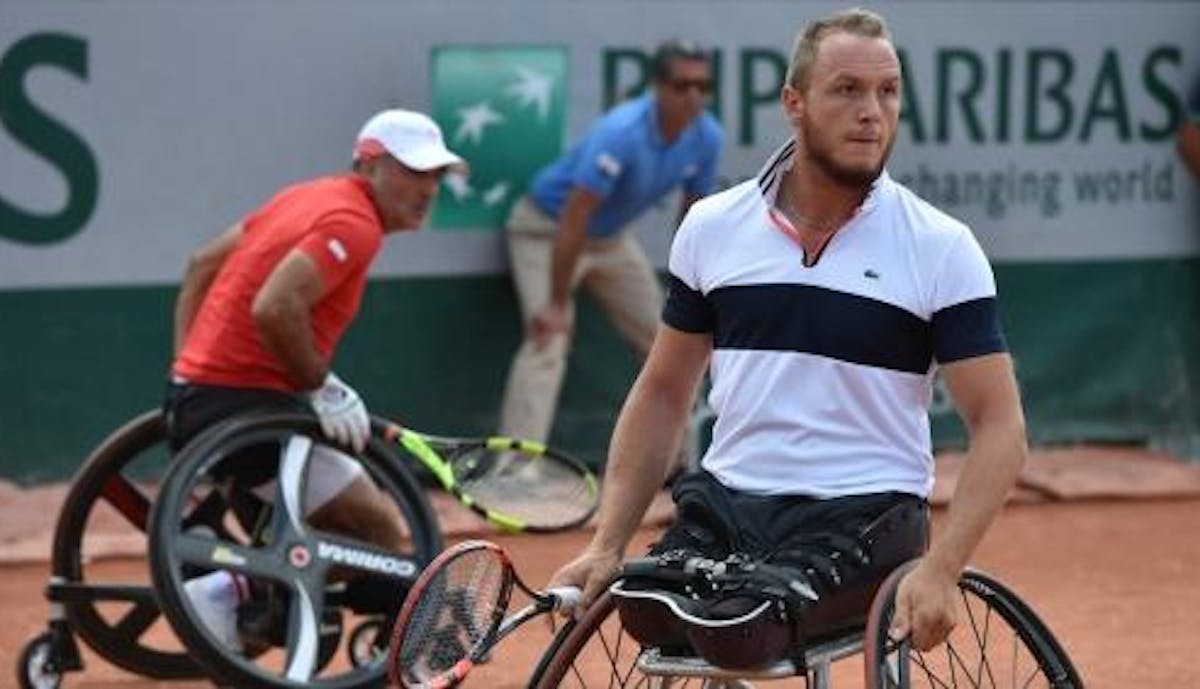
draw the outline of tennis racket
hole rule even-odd
[[[598,482],[590,470],[580,461],[536,442],[500,437],[472,439],[449,438],[423,434],[392,423],[385,426],[384,437],[399,444],[426,467],[445,490],[456,497],[460,502],[503,530],[511,532],[554,532],[576,527],[587,521],[597,509],[599,498]]]
[[[445,689],[461,683],[474,666],[487,658],[494,646],[527,621],[553,610],[572,607],[579,599],[580,589],[572,587],[536,592],[529,588],[516,574],[508,555],[497,545],[484,541],[467,541],[452,547],[440,554],[419,576],[408,593],[394,627],[387,662],[391,683],[413,689]],[[533,601],[511,616],[505,617],[515,585]]]

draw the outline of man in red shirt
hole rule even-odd
[[[360,395],[330,370],[334,349],[358,310],[370,266],[386,233],[420,228],[431,209],[442,176],[451,168],[466,167],[463,160],[445,147],[439,127],[424,114],[389,109],[370,118],[355,140],[353,172],[291,185],[195,253],[188,264],[175,308],[175,356],[164,407],[169,442],[176,451],[211,424],[252,410],[315,411],[324,433],[340,447],[361,451],[369,438],[369,417]],[[360,464],[332,446],[318,445],[312,454],[303,509],[309,520],[389,548],[399,549],[404,539],[395,507],[364,473]],[[246,587],[234,575],[221,571],[187,581],[187,589],[206,625],[231,648],[240,648],[234,611]],[[239,463],[265,482],[277,471],[277,457],[245,457]]]

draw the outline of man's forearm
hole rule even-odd
[[[573,276],[586,238],[586,216],[581,219],[578,212],[572,212],[570,208],[561,221],[559,230],[555,235],[552,255],[551,276],[551,302],[560,305],[565,305],[569,300],[572,289]]]
[[[951,501],[945,527],[932,545],[926,559],[939,570],[950,576],[957,577],[1005,501],[1028,455],[1023,425],[1018,419],[1010,423],[981,429],[972,436],[966,462]]]
[[[676,430],[682,428],[688,412],[687,400],[674,399],[669,394],[652,392],[640,378],[636,383],[619,417],[614,433],[604,484],[604,491],[597,531],[592,542],[594,548],[623,555],[654,496],[661,488],[661,481],[653,478],[663,476],[669,459],[675,450]]]

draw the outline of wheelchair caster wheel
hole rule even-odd
[[[387,639],[383,621],[379,619],[373,619],[362,622],[355,627],[350,635],[347,650],[349,660],[353,667],[362,667],[382,656],[386,651]]]
[[[56,653],[53,634],[46,632],[32,639],[24,648],[18,660],[17,669],[20,689],[58,689],[61,685],[63,676],[56,660]]]

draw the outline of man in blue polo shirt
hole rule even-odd
[[[544,441],[549,435],[565,369],[573,323],[573,289],[581,284],[587,288],[635,352],[644,359],[652,343],[663,301],[662,290],[649,261],[635,239],[624,231],[627,225],[675,188],[682,186],[681,218],[693,202],[712,191],[723,135],[715,118],[704,109],[711,78],[707,54],[694,45],[671,40],[658,48],[653,61],[653,89],[647,94],[614,107],[593,125],[582,140],[535,176],[528,194],[516,203],[508,221],[508,238],[513,276],[525,326],[525,336],[511,367],[501,415],[500,430],[507,435]]]

